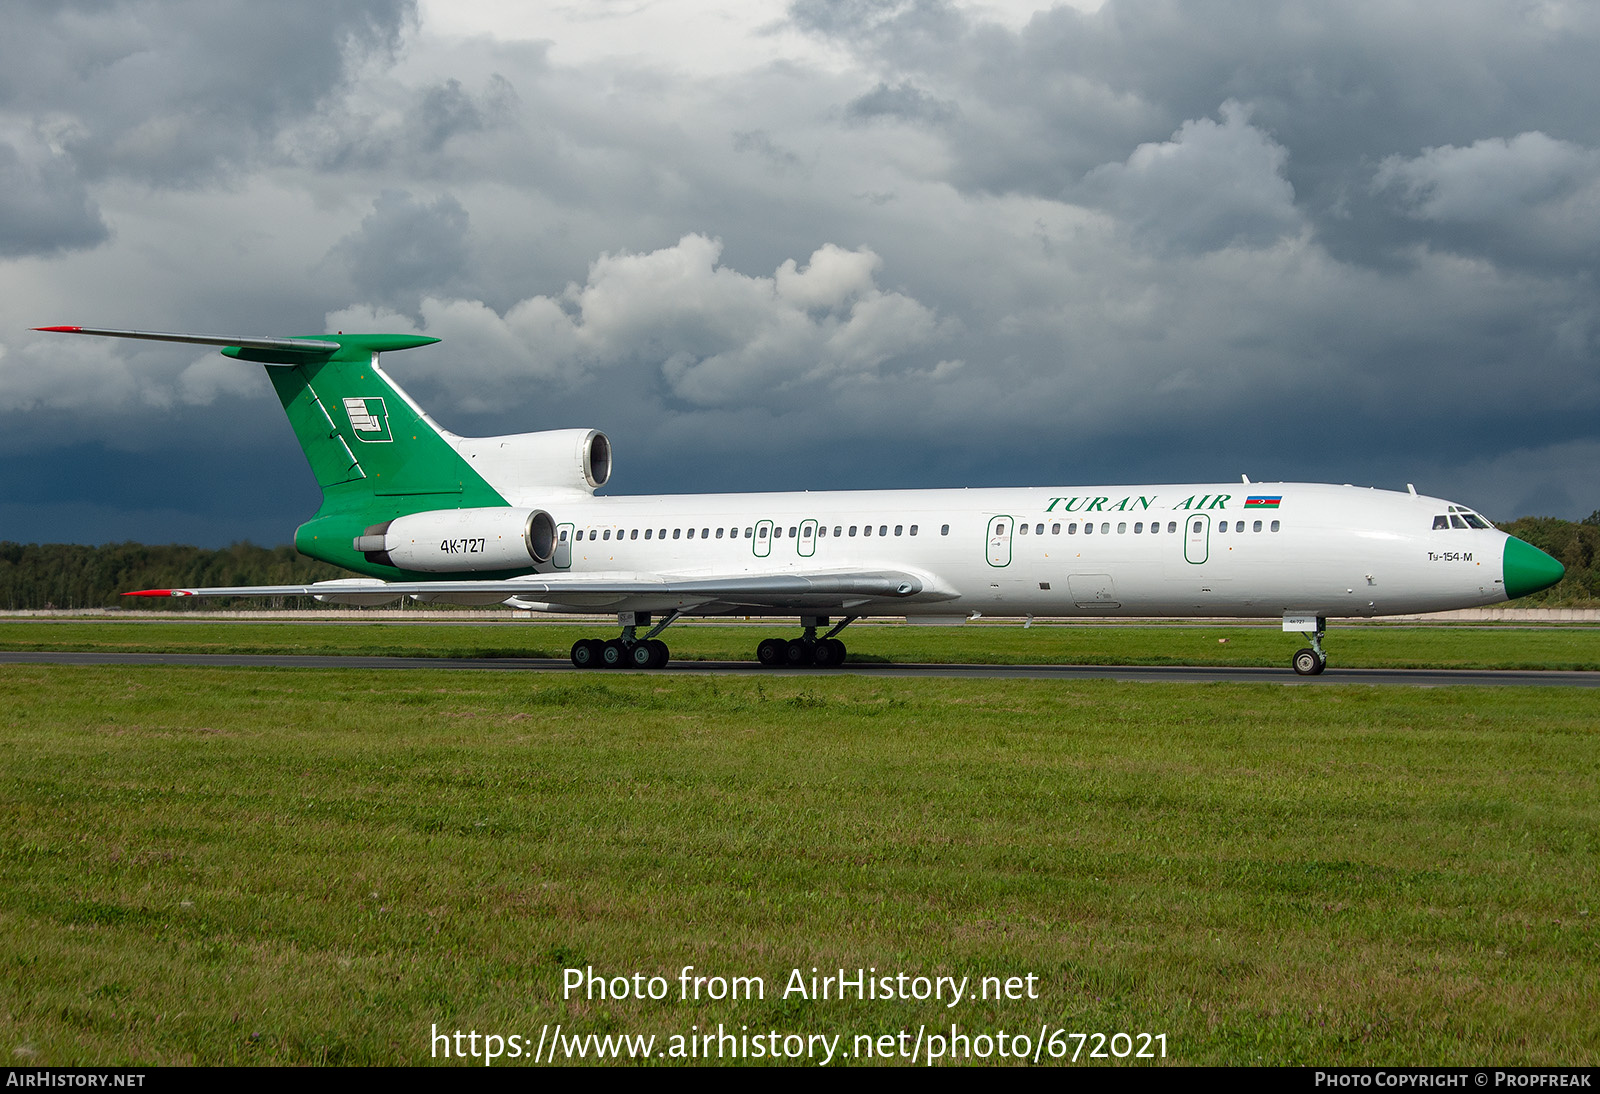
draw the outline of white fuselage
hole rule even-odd
[[[1460,508],[1438,498],[1374,489],[1320,484],[1211,484],[1058,488],[873,491],[572,498],[548,506],[559,526],[557,553],[543,573],[696,577],[890,570],[918,575],[924,592],[871,610],[911,616],[994,615],[1087,616],[1277,616],[1287,612],[1350,617],[1438,611],[1505,601],[1502,561],[1507,536],[1491,527],[1435,527],[1436,518]],[[663,610],[678,605],[645,597],[614,605],[619,610]]]

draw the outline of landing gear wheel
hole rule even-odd
[[[574,643],[571,649],[570,657],[574,666],[581,669],[597,667],[601,661],[601,651],[602,643],[593,639],[584,639]]]
[[[1308,647],[1299,650],[1294,654],[1291,662],[1294,670],[1298,675],[1309,676],[1320,675],[1326,667],[1326,660],[1313,649]]]
[[[786,643],[784,651],[784,664],[795,667],[813,664],[814,643],[808,643],[802,639],[793,639]]]
[[[788,643],[783,639],[769,638],[761,642],[758,646],[757,654],[758,662],[764,666],[771,667],[776,667],[785,663]]]
[[[628,664],[634,668],[656,668],[657,655],[652,642],[637,642],[628,651]]]
[[[628,664],[628,650],[625,644],[619,639],[603,642],[600,655],[600,663],[607,668],[613,668],[622,667]]]
[[[643,643],[655,651],[655,656],[649,668],[664,668],[669,662],[669,647],[662,641],[653,639]]]
[[[843,643],[836,639],[824,639],[818,641],[813,651],[813,663],[819,667],[835,667],[842,663],[847,653]]]

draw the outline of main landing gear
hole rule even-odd
[[[1309,632],[1311,636],[1311,646],[1297,650],[1290,661],[1295,673],[1304,676],[1321,675],[1327,666],[1327,653],[1323,650],[1321,642],[1326,630],[1325,617],[1317,617],[1315,629]]]
[[[756,650],[759,664],[771,668],[815,666],[824,668],[837,667],[843,663],[848,653],[843,642],[834,637],[860,616],[848,616],[819,639],[816,634],[817,628],[829,625],[830,619],[826,616],[801,617],[804,636],[789,640],[770,638],[761,642]]]
[[[609,640],[583,639],[573,644],[570,655],[573,666],[583,669],[602,667],[609,668],[663,668],[669,661],[669,647],[654,637],[678,619],[682,613],[675,611],[640,638],[637,634],[638,627],[650,627],[651,613],[619,612],[618,619],[623,634],[618,638]]]

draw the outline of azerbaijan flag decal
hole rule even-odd
[[[1244,509],[1279,509],[1282,495],[1262,496],[1253,495],[1246,498]]]

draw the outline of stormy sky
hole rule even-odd
[[[10,0],[0,23],[0,540],[284,543],[317,506],[317,489],[262,372],[203,349],[32,334],[35,325],[72,324],[246,335],[415,330],[446,341],[385,359],[392,374],[446,426],[467,435],[592,425],[613,437],[616,492],[1307,479],[1417,489],[1475,505],[1499,520],[1533,513],[1578,518],[1600,507],[1600,6],[1561,0],[1296,3],[1157,0],[971,3],[954,0],[479,0]]]

